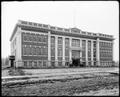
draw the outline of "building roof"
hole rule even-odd
[[[109,35],[100,33],[95,33],[91,32],[83,31],[78,28],[74,27],[75,28],[65,28],[57,27],[45,24],[36,23],[20,20],[19,20],[15,27],[11,37],[10,40],[11,41],[16,32],[18,26],[19,28],[19,26],[22,27],[22,26],[29,27],[39,29],[49,30],[55,32],[59,32],[60,35],[62,32],[67,34],[68,32],[70,34],[71,32],[72,35],[75,34],[83,36],[92,37],[99,37],[103,39],[107,39],[114,40],[113,35]]]

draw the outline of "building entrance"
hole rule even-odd
[[[83,66],[82,61],[81,63],[80,51],[78,50],[72,50],[72,63],[71,67],[82,66]]]

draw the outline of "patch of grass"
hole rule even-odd
[[[28,85],[26,84],[22,87],[18,87],[23,85],[24,84],[16,85],[16,87],[2,87],[2,95],[6,95],[8,96],[12,95],[19,96],[34,96],[32,95],[37,96],[59,96],[57,95],[61,96],[62,94],[62,96],[66,95],[67,96],[71,96],[75,94],[76,93],[80,94],[78,93],[89,92],[90,90],[92,91],[96,91],[100,89],[102,89],[106,87],[108,88],[106,89],[111,88],[113,88],[117,86],[118,86],[118,77],[104,77],[100,79],[96,78],[84,79],[75,80],[71,80],[66,82],[57,81],[57,83],[54,79],[54,82],[50,83],[49,84],[50,80],[48,81],[44,81],[42,82],[46,84],[35,83],[31,85],[30,86],[30,82]]]
[[[25,75],[25,73],[22,69],[16,68],[17,69],[11,68],[10,68],[8,72],[10,76],[11,75],[14,76],[21,75]]]

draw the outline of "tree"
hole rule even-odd
[[[5,65],[9,65],[9,58],[7,56],[5,59]]]
[[[5,66],[5,58],[2,58],[2,63],[1,61],[2,66]]]

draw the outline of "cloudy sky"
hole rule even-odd
[[[42,2],[44,1],[37,2],[39,1],[33,2],[34,1],[29,2],[27,1],[19,2],[16,1],[12,2],[2,2],[2,26],[1,24],[2,32],[2,57],[6,57],[10,55],[10,42],[9,40],[15,26],[18,20],[22,20],[40,23],[47,24],[51,24],[49,25],[56,26],[66,28],[76,27],[84,31],[87,31],[97,33],[102,33],[107,34],[114,35],[115,40],[114,43],[114,59],[115,61],[119,60],[119,5],[117,1],[50,1]]]

